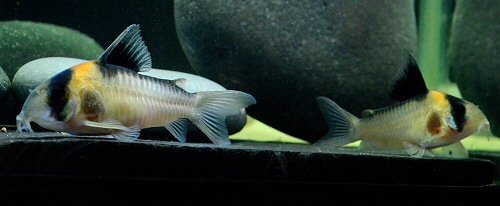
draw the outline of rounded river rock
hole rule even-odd
[[[6,94],[9,92],[11,84],[9,79],[5,72],[3,70],[1,66],[0,69],[0,105],[6,97]]]
[[[316,101],[316,96],[325,96],[335,101],[342,107],[358,116],[365,109],[386,106],[389,101],[387,93],[392,82],[399,74],[406,61],[407,55],[416,51],[417,41],[415,13],[413,1],[373,1],[369,0],[353,1],[326,0],[320,1],[279,0],[275,1],[246,0],[248,1],[202,0],[185,1],[176,0],[174,4],[177,32],[184,50],[191,64],[198,73],[221,84],[227,88],[247,92],[255,96],[258,102],[247,110],[249,114],[277,129],[306,140],[314,141],[326,134],[327,126],[319,111]]]
[[[500,103],[500,34],[500,14],[499,10],[500,6],[500,2],[492,0],[482,1],[457,1],[452,26],[450,41],[449,58],[452,80],[456,81],[464,98],[478,105],[485,114],[490,122],[492,131],[495,135],[500,135],[500,110],[497,108]]]
[[[0,63],[11,80],[19,67],[32,60],[44,57],[55,56],[60,56],[87,59],[96,59],[105,50],[91,38],[86,35],[74,30],[67,28],[50,24],[25,21],[4,21],[0,23],[0,52]]]

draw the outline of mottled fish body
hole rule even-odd
[[[151,59],[143,42],[137,25],[132,25],[125,30],[111,45],[98,60],[79,64],[56,75],[33,91],[27,99],[21,113],[17,116],[18,129],[32,131],[28,122],[33,121],[48,129],[76,134],[108,134],[119,139],[134,139],[138,137],[140,129],[144,128],[165,126],[178,140],[185,142],[187,127],[187,120],[191,121],[215,143],[222,144],[228,144],[229,140],[225,123],[225,118],[239,113],[241,109],[255,103],[255,99],[250,95],[242,92],[229,90],[223,91],[190,93],[181,88],[185,79],[171,80],[165,80],[138,74],[139,71],[148,71],[151,67]]]
[[[478,132],[490,133],[488,120],[478,107],[472,103],[441,92],[428,90],[415,60],[410,56],[408,63],[401,78],[396,82],[390,97],[401,102],[385,108],[374,110],[365,110],[361,118],[356,117],[343,109],[331,100],[325,97],[318,97],[317,100],[321,111],[329,126],[328,134],[314,144],[323,147],[332,148],[339,147],[358,140],[362,140],[362,144],[370,148],[383,149],[405,149],[410,156],[421,157],[431,149],[444,146],[453,145],[464,150],[459,140]]]

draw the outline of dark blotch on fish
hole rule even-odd
[[[48,104],[52,110],[52,114],[54,114],[54,118],[62,122],[65,118],[65,115],[63,114],[63,110],[65,106],[68,101],[68,97],[67,86],[71,79],[72,75],[72,70],[68,69],[64,71],[51,78],[49,85],[48,100]]]
[[[441,119],[438,113],[437,112],[433,112],[429,117],[429,118],[427,121],[427,128],[429,132],[433,135],[439,134],[441,131],[440,132],[441,124]]]
[[[465,118],[466,111],[465,104],[463,100],[455,97],[451,95],[447,95],[446,97],[448,100],[451,106],[451,113],[457,127],[457,131],[461,133],[463,129],[466,121],[466,116]]]
[[[88,90],[84,90],[83,93],[82,105],[82,109],[85,114],[94,115],[98,116],[99,115],[104,114],[104,106],[100,98],[97,93]]]

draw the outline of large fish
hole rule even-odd
[[[428,90],[418,66],[411,55],[402,76],[396,82],[390,94],[391,98],[401,102],[379,110],[365,110],[361,118],[354,116],[326,97],[318,97],[317,101],[320,109],[329,126],[329,130],[326,135],[314,144],[324,148],[336,148],[361,139],[363,146],[373,149],[390,150],[404,149],[410,155],[414,157],[420,157],[426,154],[433,154],[429,149],[450,145],[454,145],[461,150],[465,150],[459,141],[464,138],[478,132],[486,134],[491,134],[488,120],[478,107],[470,102],[442,92]]]
[[[152,62],[147,48],[142,40],[138,25],[131,25],[122,32],[117,38],[97,60],[87,62],[74,66],[59,73],[33,90],[26,100],[20,114],[16,117],[18,131],[26,131],[33,132],[30,126],[30,122],[35,122],[45,128],[72,134],[93,135],[109,135],[116,138],[126,140],[132,140],[137,138],[141,129],[145,128],[165,126],[180,142],[186,142],[187,124],[188,120],[192,121],[212,142],[219,144],[230,144],[225,123],[226,117],[237,114],[244,108],[255,103],[255,99],[251,95],[238,91],[223,91],[188,93],[182,87],[185,79],[169,80],[164,80],[142,75],[137,73],[151,70]]]

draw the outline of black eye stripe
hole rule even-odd
[[[65,118],[62,113],[63,110],[68,101],[67,86],[71,80],[72,74],[72,69],[67,69],[56,75],[50,79],[49,87],[48,100],[48,104],[51,108],[55,118],[60,121],[63,121]]]
[[[463,100],[450,95],[446,95],[447,99],[450,104],[451,108],[451,116],[452,114],[454,120],[457,127],[457,132],[462,132],[463,129],[466,122],[466,115],[465,117],[466,112],[465,103]]]
[[[61,88],[57,86],[52,85],[52,87],[50,87],[49,92],[49,96],[53,99],[59,99],[64,97],[65,92],[65,88]]]

